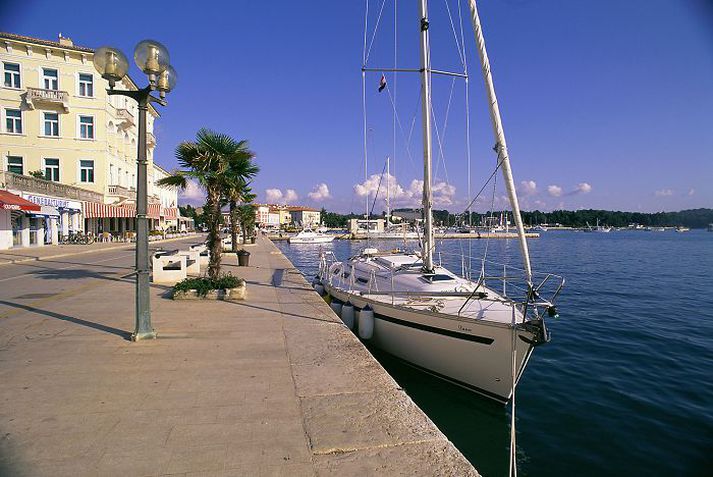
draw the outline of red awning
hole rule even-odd
[[[132,218],[136,217],[136,209],[134,204],[126,204],[119,206],[107,204],[103,204],[92,202],[84,202],[84,218]],[[158,219],[160,218],[160,204],[147,204],[147,218]]]
[[[18,210],[38,212],[41,210],[41,206],[24,199],[23,198],[4,190],[0,190],[0,209],[11,210]]]
[[[178,209],[174,207],[162,207],[161,210],[161,216],[165,218],[170,220],[172,219],[174,220],[178,218]]]

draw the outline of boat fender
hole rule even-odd
[[[350,330],[354,330],[354,317],[355,313],[353,305],[347,301],[342,307],[341,314],[341,318],[343,322]]]
[[[315,290],[320,296],[324,296],[325,292],[324,286],[320,283],[315,283],[313,286]]]
[[[361,339],[368,340],[372,338],[374,329],[374,312],[372,308],[367,305],[359,312],[358,325],[358,334]]]
[[[341,316],[342,308],[343,305],[342,302],[336,299],[333,299],[330,304],[331,309],[332,309],[337,316]]]

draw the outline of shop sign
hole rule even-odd
[[[81,209],[81,204],[77,202],[53,197],[40,196],[28,194],[23,194],[23,197],[33,203],[43,206],[48,206],[58,208]]]

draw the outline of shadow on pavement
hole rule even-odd
[[[130,340],[131,333],[126,331],[101,324],[92,322],[75,317],[37,308],[31,306],[0,300],[0,304],[15,308],[24,310],[29,312],[54,318],[64,321],[76,324],[90,328],[119,336],[126,340]]]

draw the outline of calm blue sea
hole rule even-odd
[[[605,234],[573,232],[547,232],[529,242],[535,271],[563,274],[568,282],[558,302],[560,318],[548,320],[553,341],[536,349],[517,391],[517,437],[520,475],[535,476],[713,476],[713,233],[695,230],[687,233],[630,231]],[[373,349],[374,355],[484,476],[507,476],[509,427],[509,409],[417,371]],[[318,247],[290,245],[281,241],[276,244],[309,279],[316,273]],[[511,264],[518,265],[519,255],[516,240],[490,240],[489,255],[497,260],[509,255]],[[470,249],[475,256],[482,254],[485,240],[447,240],[438,244],[440,250],[459,254]],[[347,258],[365,246],[364,242],[336,241],[329,246],[339,258]],[[376,245],[388,250],[399,243],[391,241]],[[452,263],[451,269],[458,272],[460,263]]]

